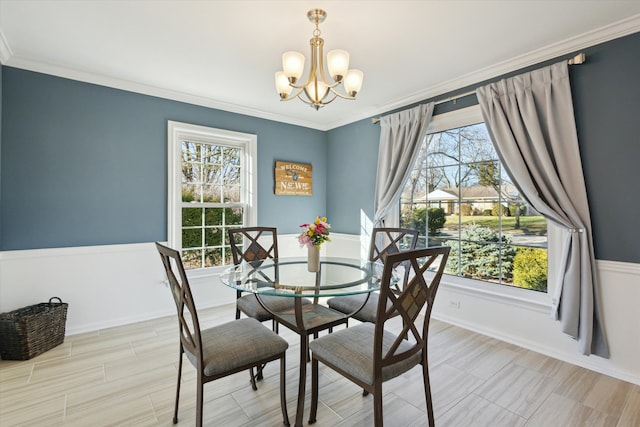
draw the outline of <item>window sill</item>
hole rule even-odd
[[[487,300],[496,301],[523,308],[529,310],[549,314],[552,308],[552,302],[549,294],[540,292],[523,289],[506,285],[500,285],[476,280],[457,277],[453,276],[443,275],[440,286],[451,291]]]

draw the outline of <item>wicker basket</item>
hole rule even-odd
[[[63,303],[59,297],[52,297],[48,303],[42,303],[26,307],[9,312],[0,314],[0,357],[4,360],[28,360],[64,342],[67,309],[69,304]]]

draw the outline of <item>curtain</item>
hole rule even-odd
[[[478,88],[476,92],[487,127],[502,164],[525,200],[548,220],[562,229],[559,245],[553,246],[559,253],[555,264],[559,273],[556,283],[552,283],[553,294],[553,314],[560,322],[563,332],[575,338],[582,353],[609,357],[609,350],[602,322],[589,209],[580,156],[571,95],[567,62],[563,61],[545,68],[506,79]]]
[[[407,181],[419,152],[421,142],[433,115],[434,103],[433,102],[385,116],[380,119],[381,130],[379,147],[374,207],[374,227],[397,227],[399,223],[399,204],[400,196]]]

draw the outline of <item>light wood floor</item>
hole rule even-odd
[[[64,344],[29,361],[0,361],[0,426],[171,426],[176,383],[178,345],[176,317],[170,317],[131,325],[66,337]],[[436,423],[439,427],[454,426],[468,427],[529,426],[560,427],[573,426],[640,427],[640,387],[549,358],[542,355],[434,320],[430,334],[430,365]],[[241,373],[205,385],[205,424],[212,426],[280,426],[282,421],[279,408],[278,364],[268,364],[257,392],[251,390],[247,372]],[[373,424],[371,396],[363,397],[360,389],[321,364],[320,400],[316,426],[369,426]],[[386,426],[426,426],[424,394],[420,368],[416,367],[406,374],[384,384],[384,415]],[[280,333],[290,342],[287,358],[287,395],[290,420],[294,420],[298,366],[298,337],[282,326]],[[195,425],[195,374],[187,361],[184,365],[179,418],[179,426]],[[203,328],[234,318],[233,306],[204,310],[200,314]],[[308,418],[309,400],[307,396],[305,422]]]

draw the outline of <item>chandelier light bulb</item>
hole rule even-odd
[[[345,91],[352,97],[355,97],[360,90],[363,82],[364,73],[360,70],[352,69],[348,71],[344,80]]]
[[[282,62],[284,74],[286,75],[291,83],[296,83],[302,75],[304,68],[305,59],[303,54],[298,52],[292,51],[287,51],[282,56]]]
[[[327,63],[330,76],[337,82],[341,81],[342,79],[347,73],[349,66],[349,53],[343,50],[333,50],[327,53]]]
[[[320,104],[323,100],[329,93],[329,89],[328,85],[321,81],[317,81],[305,87],[304,91],[305,91],[309,99],[315,104]],[[317,92],[316,89],[316,82],[317,84]]]
[[[286,99],[293,89],[293,87],[289,84],[289,80],[285,73],[281,71],[275,72],[276,89],[281,99]]]

